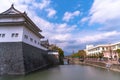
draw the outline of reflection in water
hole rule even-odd
[[[40,71],[32,73],[28,75],[24,76],[6,76],[0,77],[0,80],[120,80],[120,76],[119,75],[120,73],[111,71],[108,71],[104,69],[93,67],[89,66],[75,65],[63,65],[59,66],[45,70]]]

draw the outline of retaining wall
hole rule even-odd
[[[8,43],[4,42],[6,43],[0,43],[0,75],[20,75],[28,73],[36,70],[41,69],[49,65],[57,64],[56,61],[57,60],[54,56],[50,57],[52,55],[48,55],[48,52],[41,49],[37,48],[25,43],[21,42],[6,42]]]
[[[89,61],[85,61],[84,64],[90,65],[103,68],[108,69],[114,71],[120,72],[120,64],[111,64],[109,68],[106,67],[106,63],[102,62],[95,62]]]

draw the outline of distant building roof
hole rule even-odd
[[[43,40],[42,42],[41,40],[41,45],[46,48],[49,48],[50,44],[49,46],[49,41],[47,40]]]
[[[104,44],[102,45],[92,46],[91,48],[91,45],[88,49],[88,47],[85,49],[89,50],[94,49],[100,47],[109,47],[111,45],[109,44]]]

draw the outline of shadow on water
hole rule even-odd
[[[120,80],[120,73],[106,70],[106,69],[99,68],[95,67],[80,65],[59,65],[61,66],[52,67],[54,68],[49,68],[47,69],[34,72],[25,76],[2,76],[1,75],[0,80]]]

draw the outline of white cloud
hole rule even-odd
[[[56,10],[52,9],[53,8],[49,8],[45,10],[48,12],[48,15],[47,15],[50,19],[52,17],[57,13]]]
[[[66,33],[67,31],[67,33],[75,30],[76,28],[77,30],[77,26],[75,25],[69,25],[65,23],[61,24],[57,24],[56,27],[57,25],[56,31],[59,33]]]
[[[94,2],[91,9],[90,8],[90,13],[91,17],[90,18],[90,22],[91,24],[95,23],[99,23],[104,24],[109,21],[111,20],[115,20],[120,19],[120,13],[119,15],[120,7],[120,0],[94,0]]]
[[[70,31],[71,32],[73,30],[75,30],[76,26],[77,25],[72,25],[72,26],[65,23],[62,24],[62,23],[57,24],[59,23],[50,23],[49,21],[45,20],[38,16],[35,9],[38,8],[33,5],[29,6],[29,2],[28,5],[26,1],[26,4],[23,4],[23,2],[15,1],[17,2],[14,2],[16,10],[17,8],[18,10],[23,12],[26,11],[28,16],[33,20],[31,21],[34,21],[39,28],[44,32],[40,33],[44,35],[42,36],[46,36],[44,37],[50,40],[50,42],[54,42],[56,40],[63,41],[63,42],[70,39],[71,35]],[[5,5],[0,5],[0,7],[5,7],[7,8],[0,11],[2,12],[8,9],[12,3],[10,2],[6,3],[6,1],[2,0],[3,4],[7,4]],[[65,45],[64,43],[64,46],[60,44],[58,44],[58,46],[60,45],[60,47],[64,47]],[[49,14],[52,15],[53,15],[53,13]],[[31,7],[33,8],[28,8]]]
[[[89,19],[89,17],[85,17],[83,18],[82,18],[80,22],[82,23],[88,21]]]
[[[100,26],[98,30],[104,31],[102,30],[107,31],[111,31],[115,30],[120,31],[120,29],[118,28],[120,25],[120,21],[119,23],[120,19],[120,13],[119,15],[120,7],[119,3],[120,5],[120,0],[94,0],[93,4],[90,10],[89,11],[88,15],[82,19],[81,20],[81,21],[79,22],[84,23],[88,21],[90,25],[89,26],[93,25],[97,23],[99,26],[99,24],[103,26]]]
[[[46,7],[50,4],[51,1],[49,0],[42,0],[42,3],[40,5],[40,9],[42,9]]]
[[[112,32],[106,32],[102,33],[104,32],[92,35],[88,35],[84,37],[78,39],[78,41],[82,42],[80,43],[85,43],[94,42],[101,41],[105,39],[110,39],[108,38],[114,37],[120,35],[120,32],[114,31],[110,31]]]
[[[66,41],[67,39],[71,38],[71,35],[66,33],[67,34],[59,34],[53,35],[51,39],[54,40]]]
[[[47,13],[47,17],[50,18],[54,17],[57,12],[56,10],[51,7],[51,0],[43,0],[40,2],[35,2],[35,1],[32,3],[33,7],[40,9],[42,11],[46,11]]]
[[[43,32],[40,34],[43,34],[46,38],[50,40],[50,42],[56,42],[56,44],[64,49],[64,50],[67,49],[69,50],[72,49],[74,49],[75,46],[75,49],[81,48],[79,46],[83,45],[85,43],[100,41],[103,41],[110,38],[110,39],[115,38],[120,35],[120,33],[116,31],[106,32],[95,32],[91,33],[90,31],[86,31],[83,33],[75,31],[77,30],[77,25],[70,25],[66,23],[52,23],[38,16],[37,13],[36,8],[43,9],[53,9],[53,12],[52,10],[48,10],[48,13],[49,17],[54,16],[55,16],[56,13],[52,7],[48,7],[49,3],[50,5],[50,0],[46,0],[49,2],[43,2],[44,4],[48,4],[46,5],[39,6],[40,3],[36,3],[34,0],[29,1],[31,2],[32,1],[32,3],[27,2],[30,0],[28,0],[24,3],[26,4],[23,4],[25,0],[15,0],[14,5],[15,3],[15,8],[23,12],[24,11],[26,11],[27,12],[29,17],[33,20]],[[117,16],[112,16],[112,18],[109,17],[111,17],[110,14],[108,14],[110,16],[106,17],[93,16],[96,14],[97,14],[102,11],[104,11],[106,11],[101,9],[103,8],[97,8],[97,4],[95,10],[92,6],[92,9],[90,11],[91,16],[88,18],[87,17],[82,20],[83,22],[88,20],[89,19],[90,19],[91,23],[93,23],[97,22],[102,23],[101,21],[107,21],[113,18],[115,19],[119,18],[119,14],[118,14],[114,12],[112,13],[111,11],[111,16],[113,14]],[[79,16],[80,15],[80,11],[76,11],[72,13],[68,12],[65,13],[64,16],[63,20],[66,21],[68,21],[74,18],[75,16]],[[3,3],[0,6],[0,12],[2,12],[9,8],[10,6],[13,2],[10,1],[0,0],[0,3]],[[108,15],[103,12],[104,14],[104,16],[106,16]],[[115,3],[117,0],[114,2],[112,3],[116,4]],[[102,2],[104,1],[99,0]],[[99,2],[95,3],[98,4],[98,3]],[[113,11],[112,9],[110,10]],[[115,10],[116,11],[119,9]],[[109,0],[105,0],[107,1]],[[31,7],[30,5],[31,3]],[[98,11],[96,10],[98,9]],[[110,13],[110,11],[108,12]],[[69,47],[69,49],[67,48]],[[119,5],[118,6],[119,8]]]
[[[34,3],[32,3],[34,6],[42,10],[46,8],[50,5],[51,1],[49,0],[43,0],[40,2],[35,2],[34,0]]]
[[[51,23],[48,21],[41,18],[40,17],[33,13],[32,15],[31,15],[30,15],[32,19],[39,27],[39,28],[43,30],[42,34],[46,37],[45,38],[49,39],[51,43],[52,42],[58,41],[58,43],[57,43],[59,46],[63,48],[63,46],[60,46],[62,41],[62,43],[63,43],[67,41],[71,40],[72,34],[71,32],[75,31],[77,29],[76,25],[69,25],[65,23],[58,23],[60,24],[56,23]],[[34,17],[32,16],[34,14]],[[60,44],[59,43],[60,41]]]
[[[80,15],[80,11],[76,11],[74,12],[70,13],[72,12],[65,12],[63,19],[63,21],[67,21],[68,22],[71,18],[72,20],[75,16],[79,16]]]
[[[21,4],[30,4],[36,1],[34,0],[8,0],[12,2],[10,3],[13,3],[18,4],[16,3]]]
[[[10,2],[13,0],[8,1],[2,0],[0,0],[0,4],[1,2],[0,7],[0,12],[2,12],[9,8],[12,3]]]

